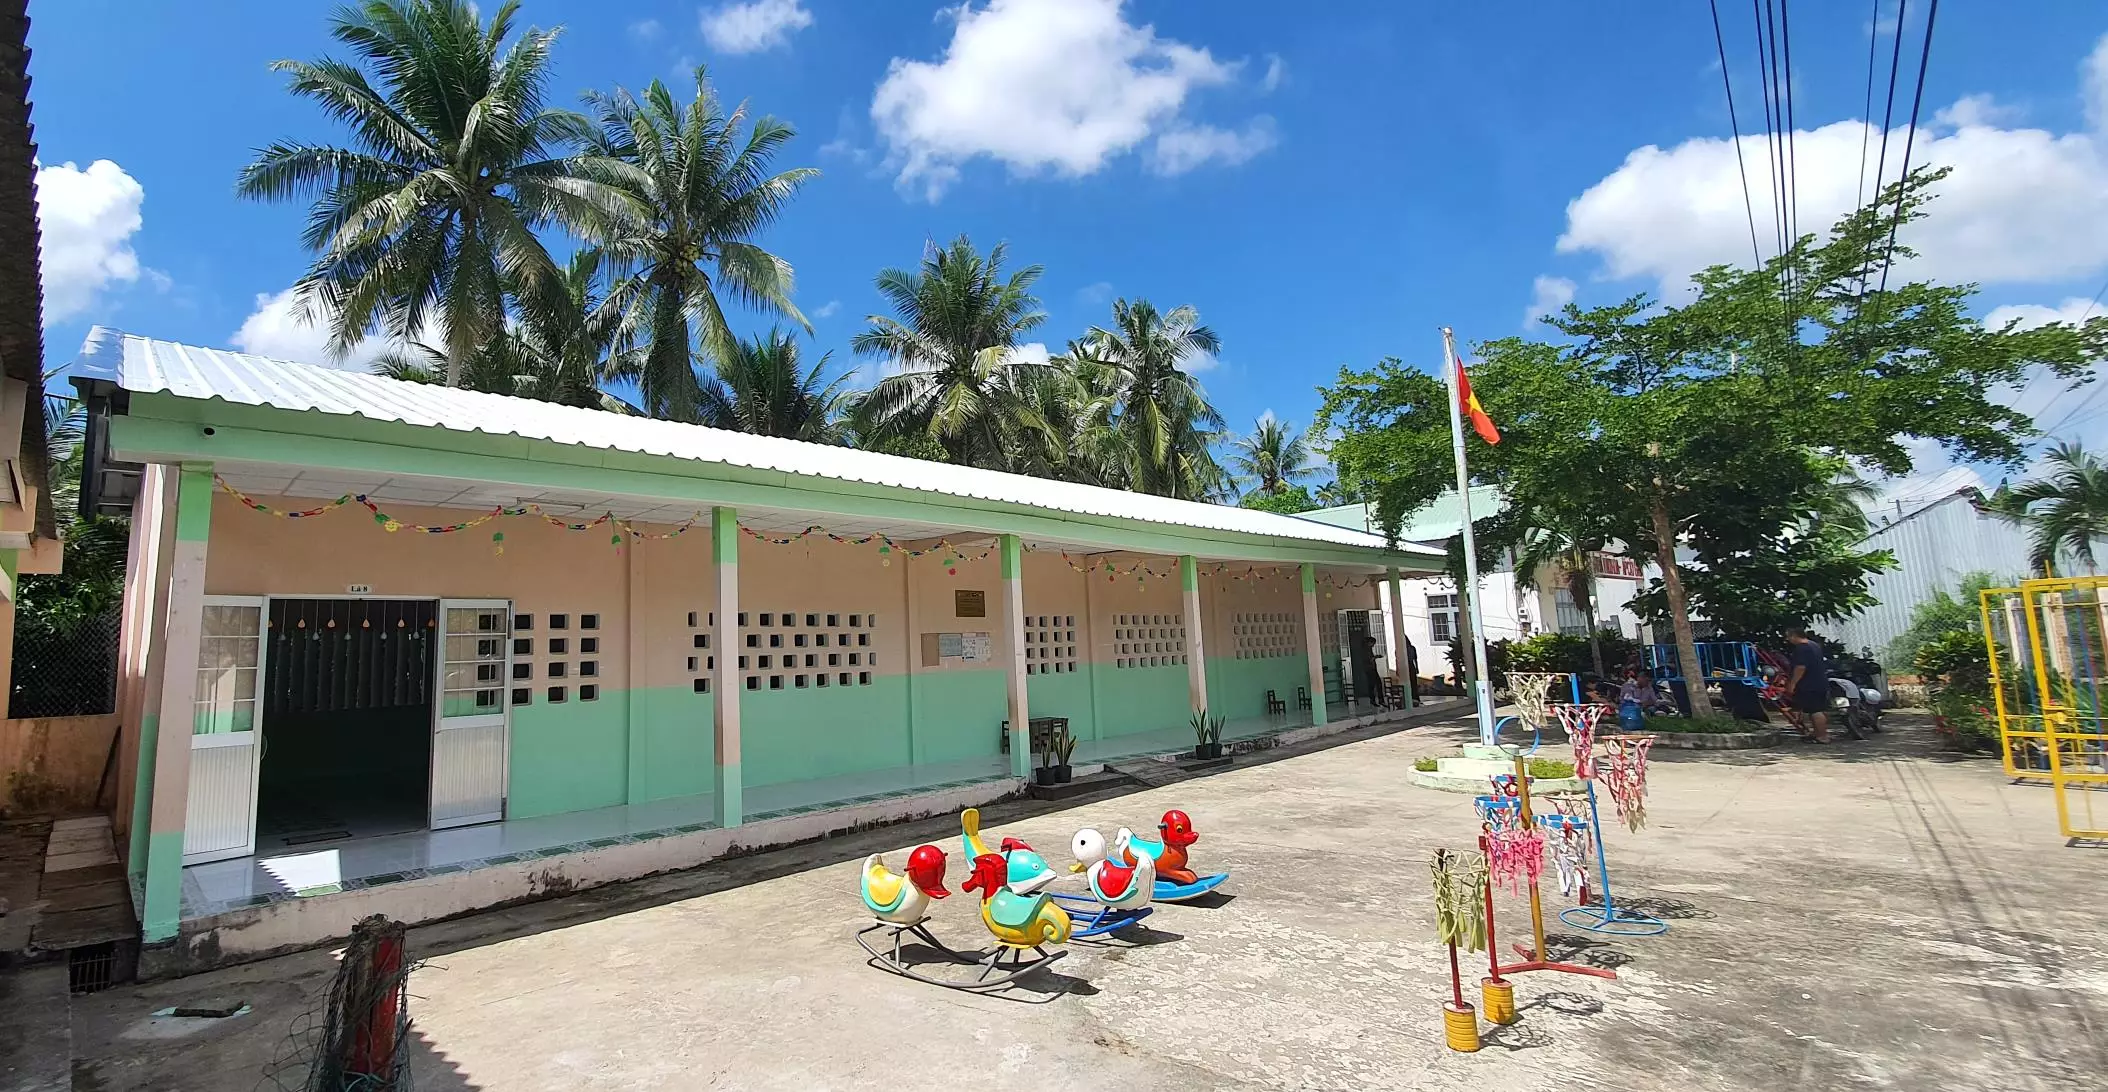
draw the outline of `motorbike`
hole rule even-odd
[[[1843,675],[1833,675],[1830,680],[1832,718],[1855,740],[1866,740],[1871,733],[1879,730],[1877,712],[1868,701],[1864,690],[1851,679]]]

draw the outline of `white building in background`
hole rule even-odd
[[[1518,639],[1548,631],[1586,633],[1586,621],[1550,571],[1539,573],[1535,588],[1520,587],[1509,555],[1480,573],[1482,619],[1487,640]],[[1403,633],[1415,647],[1421,677],[1449,674],[1447,650],[1457,631],[1462,602],[1454,581],[1445,575],[1401,579]],[[1642,568],[1627,558],[1596,554],[1593,586],[1598,624],[1637,639],[1642,631],[1628,604],[1645,585]],[[1408,518],[1400,531],[1399,540],[1441,549],[1462,530],[1462,514],[1455,490],[1448,490]],[[1379,534],[1373,505],[1357,504],[1301,513],[1301,518]],[[1496,486],[1477,486],[1470,491],[1473,518],[1481,519],[1507,506]],[[1392,602],[1387,584],[1379,588],[1384,632],[1389,633],[1389,616],[1402,607]],[[1399,668],[1396,653],[1386,647],[1386,666],[1394,672]]]

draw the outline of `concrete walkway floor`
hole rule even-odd
[[[1935,753],[1923,722],[1900,716],[1874,744],[1660,755],[1651,773],[1647,829],[1609,833],[1617,889],[1672,922],[1666,936],[1601,943],[1554,935],[1554,950],[1620,970],[1618,982],[1540,973],[1515,978],[1524,1020],[1470,1057],[1439,1045],[1446,962],[1433,937],[1426,863],[1434,846],[1467,847],[1475,829],[1468,798],[1407,786],[1412,758],[1455,749],[1457,726],[1349,736],[1160,789],[1063,805],[1013,804],[988,810],[989,831],[1027,838],[1060,865],[1075,827],[1151,824],[1169,806],[1189,811],[1202,832],[1195,863],[1234,872],[1219,906],[1160,907],[1144,944],[1096,949],[1077,944],[1037,992],[1004,999],[945,992],[867,969],[850,935],[866,921],[855,895],[860,858],[933,840],[951,853],[954,890],[962,872],[954,822],[890,828],[414,930],[411,949],[427,961],[411,980],[419,1090],[814,1089],[1755,1089],[2032,1089],[2096,1087],[2108,1071],[2108,893],[2099,852],[2061,845],[2047,788],[2008,785],[1993,762]],[[186,1090],[252,1089],[297,1022],[323,1002],[333,964],[324,952],[77,999],[76,1088]],[[969,895],[939,903],[936,931],[963,948],[982,936]],[[208,1000],[246,1000],[253,1013],[212,1022],[149,1018],[156,1008]],[[1510,901],[1501,927],[1520,940],[1527,921]]]

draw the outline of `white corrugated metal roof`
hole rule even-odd
[[[125,390],[398,422],[463,432],[477,432],[899,488],[1081,514],[1372,549],[1386,546],[1380,536],[1282,515],[776,438],[399,380],[371,374],[151,339],[99,326],[90,331],[75,370],[81,377],[108,380]],[[1435,553],[1425,548],[1401,543],[1399,553]]]

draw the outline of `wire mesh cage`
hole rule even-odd
[[[115,711],[117,664],[121,618],[115,611],[84,618],[66,627],[17,626],[13,653],[12,688],[7,705],[10,719],[101,715]]]
[[[2102,717],[2101,694],[2108,668],[2108,585],[2108,577],[2024,581],[2021,586],[2034,686],[2041,710],[2042,738],[2062,832],[2069,840],[2108,840],[2108,725]]]

